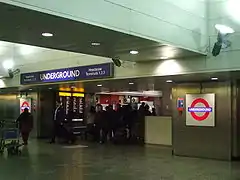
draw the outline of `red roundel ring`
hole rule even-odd
[[[24,108],[29,107],[29,103],[25,101],[24,101],[21,106],[21,111],[24,111]]]
[[[205,112],[202,116],[198,116],[195,112],[190,112],[191,116],[196,120],[198,121],[202,121],[206,120],[210,113],[209,112]],[[210,107],[208,103],[205,99],[201,98],[196,98],[198,99],[195,99],[192,103],[190,107],[193,108],[194,108],[196,104],[200,103],[205,104],[203,105],[207,108],[211,108]]]

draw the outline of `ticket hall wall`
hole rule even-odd
[[[177,84],[173,87],[172,92],[172,142],[173,154],[181,156],[196,157],[216,159],[225,160],[230,160],[234,157],[239,157],[238,149],[236,147],[238,143],[234,138],[235,137],[234,132],[236,131],[233,127],[233,123],[236,123],[236,118],[234,118],[236,106],[236,100],[237,96],[236,91],[237,85],[231,82],[208,82],[204,83]],[[215,93],[215,127],[209,127],[186,126],[186,113],[185,111],[180,115],[176,107],[176,103],[178,98],[182,98],[186,97],[186,94],[198,94],[201,93]]]

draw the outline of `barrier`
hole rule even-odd
[[[172,146],[172,117],[164,116],[149,116],[145,117],[145,144],[163,145],[168,146]]]

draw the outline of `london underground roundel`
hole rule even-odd
[[[193,126],[215,126],[215,116],[214,112],[215,108],[214,109],[215,103],[215,94],[187,94],[186,97],[186,125]]]
[[[30,109],[30,105],[29,102],[25,101],[24,102],[23,101],[21,105],[20,109],[21,107],[21,112],[23,112],[25,108],[26,108]]]

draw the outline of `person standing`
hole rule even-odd
[[[146,105],[145,102],[142,102],[139,108],[139,112],[144,114],[145,106]]]
[[[96,111],[95,115],[94,122],[96,126],[97,137],[96,138],[100,143],[104,143],[106,139],[107,131],[106,126],[107,128],[106,117],[106,113],[103,109],[102,105],[101,104],[97,104],[96,107]]]
[[[157,116],[156,109],[154,108],[152,108],[152,116]]]
[[[110,139],[112,139],[113,138],[115,134],[116,124],[116,112],[114,110],[112,105],[109,105],[107,110],[106,111],[106,121],[107,125],[106,123],[107,127],[106,125],[107,131],[107,133]]]
[[[137,137],[140,141],[142,143],[144,142],[145,128],[145,122],[146,110],[147,108],[145,107],[146,105],[143,101],[139,108],[138,113],[137,128]]]
[[[85,135],[85,139],[87,140],[89,134],[93,136],[94,138],[94,123],[95,113],[96,111],[94,106],[91,106],[89,113],[87,115],[87,119],[86,117],[87,123],[86,121],[87,129]]]
[[[149,109],[150,109],[149,105],[147,103],[145,106],[144,112],[144,116],[151,116],[151,113]]]
[[[54,112],[53,127],[52,138],[50,142],[51,143],[55,143],[55,140],[58,135],[59,135],[61,128],[63,122],[65,117],[64,112],[64,110],[60,101],[56,101],[56,108]]]
[[[17,121],[19,124],[19,130],[20,130],[24,146],[25,145],[29,144],[28,143],[29,135],[33,127],[33,117],[31,113],[30,113],[28,108],[25,108],[23,112],[24,113],[21,113],[17,120]]]

